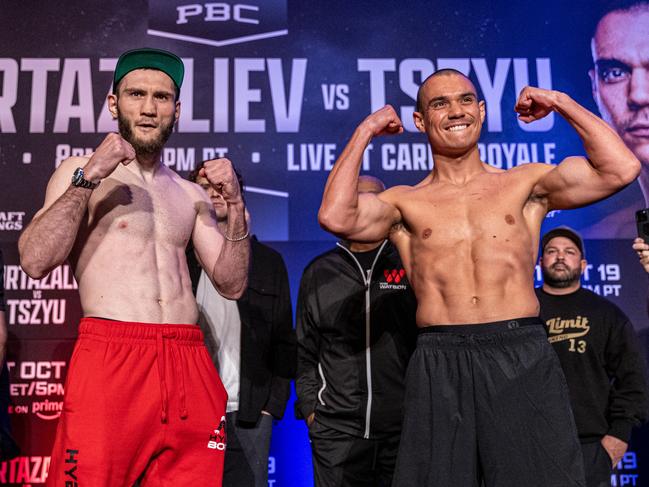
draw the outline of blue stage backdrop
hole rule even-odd
[[[294,304],[300,276],[308,261],[334,244],[333,238],[318,227],[316,216],[327,174],[356,125],[372,111],[391,103],[404,120],[405,134],[375,139],[365,155],[362,171],[382,178],[387,185],[412,184],[423,178],[434,165],[425,139],[411,123],[417,88],[422,79],[437,69],[453,67],[469,75],[486,103],[487,115],[479,148],[484,161],[503,169],[535,161],[556,164],[567,156],[585,154],[579,137],[558,114],[526,126],[518,122],[512,108],[519,90],[527,84],[564,91],[589,109],[598,112],[588,72],[594,67],[589,43],[599,14],[595,1],[548,2],[435,1],[252,0],[190,3],[162,0],[35,2],[3,2],[0,17],[0,245],[5,255],[5,269],[13,425],[24,452],[18,459],[0,464],[0,485],[41,485],[46,477],[51,444],[62,403],[68,362],[81,312],[72,271],[66,264],[41,281],[32,281],[18,268],[17,237],[42,204],[48,177],[65,157],[91,153],[108,132],[117,130],[105,103],[117,57],[127,49],[146,46],[168,49],[183,57],[187,71],[181,95],[181,119],[162,158],[164,163],[184,176],[201,160],[222,156],[232,159],[243,173],[254,233],[281,252],[288,266]],[[586,236],[590,265],[584,284],[619,304],[629,314],[647,346],[647,280],[631,249],[634,210],[647,206],[638,182],[619,194],[585,209],[549,214],[543,229],[568,223]],[[306,427],[293,418],[292,399],[284,419],[274,427],[269,486],[307,486],[313,484]],[[638,430],[614,480],[616,485],[649,485],[649,430]]]

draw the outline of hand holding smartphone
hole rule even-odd
[[[649,208],[644,208],[646,209],[639,210],[635,213],[636,221],[638,236],[643,239],[645,243],[649,244]]]

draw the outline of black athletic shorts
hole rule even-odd
[[[400,487],[428,486],[443,487],[554,487],[585,486],[581,451],[570,405],[567,385],[556,354],[549,344],[542,320],[536,318],[524,318],[492,323],[471,325],[436,326],[420,329],[417,347],[408,367],[404,420],[393,486]]]

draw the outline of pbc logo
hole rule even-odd
[[[226,447],[226,420],[225,416],[222,416],[220,423],[217,429],[215,429],[213,434],[210,434],[208,443],[206,448],[222,451],[224,451]]]
[[[287,23],[287,0],[253,0],[192,3],[169,0],[149,0],[149,26],[147,34],[218,47],[280,36],[288,34]]]
[[[384,269],[384,276],[387,283],[393,283],[397,284],[401,282],[401,281],[405,275],[405,269]]]

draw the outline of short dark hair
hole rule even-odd
[[[642,10],[649,10],[649,0],[599,0],[594,7],[596,15],[594,18],[595,22],[591,30],[593,39],[601,19],[610,13],[618,11],[621,12],[636,12]]]
[[[207,161],[202,161],[188,174],[187,179],[192,182],[196,183],[198,178],[200,169],[202,169],[204,165]],[[241,193],[242,199],[245,201],[243,189],[244,185],[243,178],[241,174],[232,163],[232,166],[238,181]]]
[[[451,68],[445,68],[436,71],[430,75],[423,81],[419,87],[417,94],[416,105],[416,111],[422,114],[424,109],[423,104],[423,88],[428,81],[436,77],[441,76],[458,75],[470,81],[470,79],[465,74],[458,70]]]

